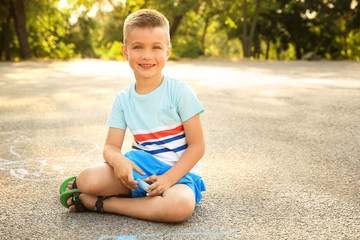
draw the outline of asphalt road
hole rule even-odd
[[[0,63],[0,239],[360,239],[360,62],[260,62],[194,61],[168,62],[167,74],[187,81],[194,89],[206,110],[202,116],[207,146],[206,153],[202,161],[202,173],[208,189],[192,217],[183,223],[173,224],[154,223],[111,214],[81,213],[71,213],[59,203],[58,187],[63,180],[76,174],[85,167],[102,161],[102,148],[107,130],[105,124],[115,93],[132,82],[132,73],[125,62],[88,61]],[[130,148],[131,137],[128,133],[125,147]]]

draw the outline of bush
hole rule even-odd
[[[121,48],[122,44],[122,42],[114,41],[113,42],[109,42],[103,45],[96,49],[95,50],[96,55],[103,59],[114,60],[122,60],[124,59]]]
[[[193,38],[189,39],[179,39],[173,43],[171,58],[175,58],[176,59],[186,57],[192,58],[196,58],[200,55],[201,49],[200,45],[198,43],[197,39]]]
[[[74,50],[75,46],[73,43],[67,44],[66,44],[63,42],[59,42],[57,45],[56,49],[53,50],[53,54],[50,55],[51,57],[59,59],[69,59],[75,57],[75,53]]]

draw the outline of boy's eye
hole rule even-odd
[[[137,45],[136,45],[132,48],[135,49],[141,49],[141,46]]]
[[[152,48],[157,49],[163,49],[159,46],[155,46]]]

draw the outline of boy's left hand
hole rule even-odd
[[[149,197],[157,196],[160,195],[170,188],[173,185],[170,179],[167,175],[163,174],[165,175],[154,175],[150,176],[143,180],[151,185],[147,187],[147,190],[153,190],[145,195]]]

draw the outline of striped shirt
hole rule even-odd
[[[143,95],[137,94],[135,90],[135,82],[128,88],[117,93],[113,105],[112,110],[107,122],[107,126],[117,128],[124,129],[129,128],[134,137],[132,149],[148,152],[161,161],[173,166],[181,157],[187,147],[185,132],[182,123],[197,114],[201,114],[204,110],[192,89],[184,82],[164,76],[164,80],[160,86],[149,94]],[[199,161],[190,172],[200,175],[199,169],[200,163]]]

